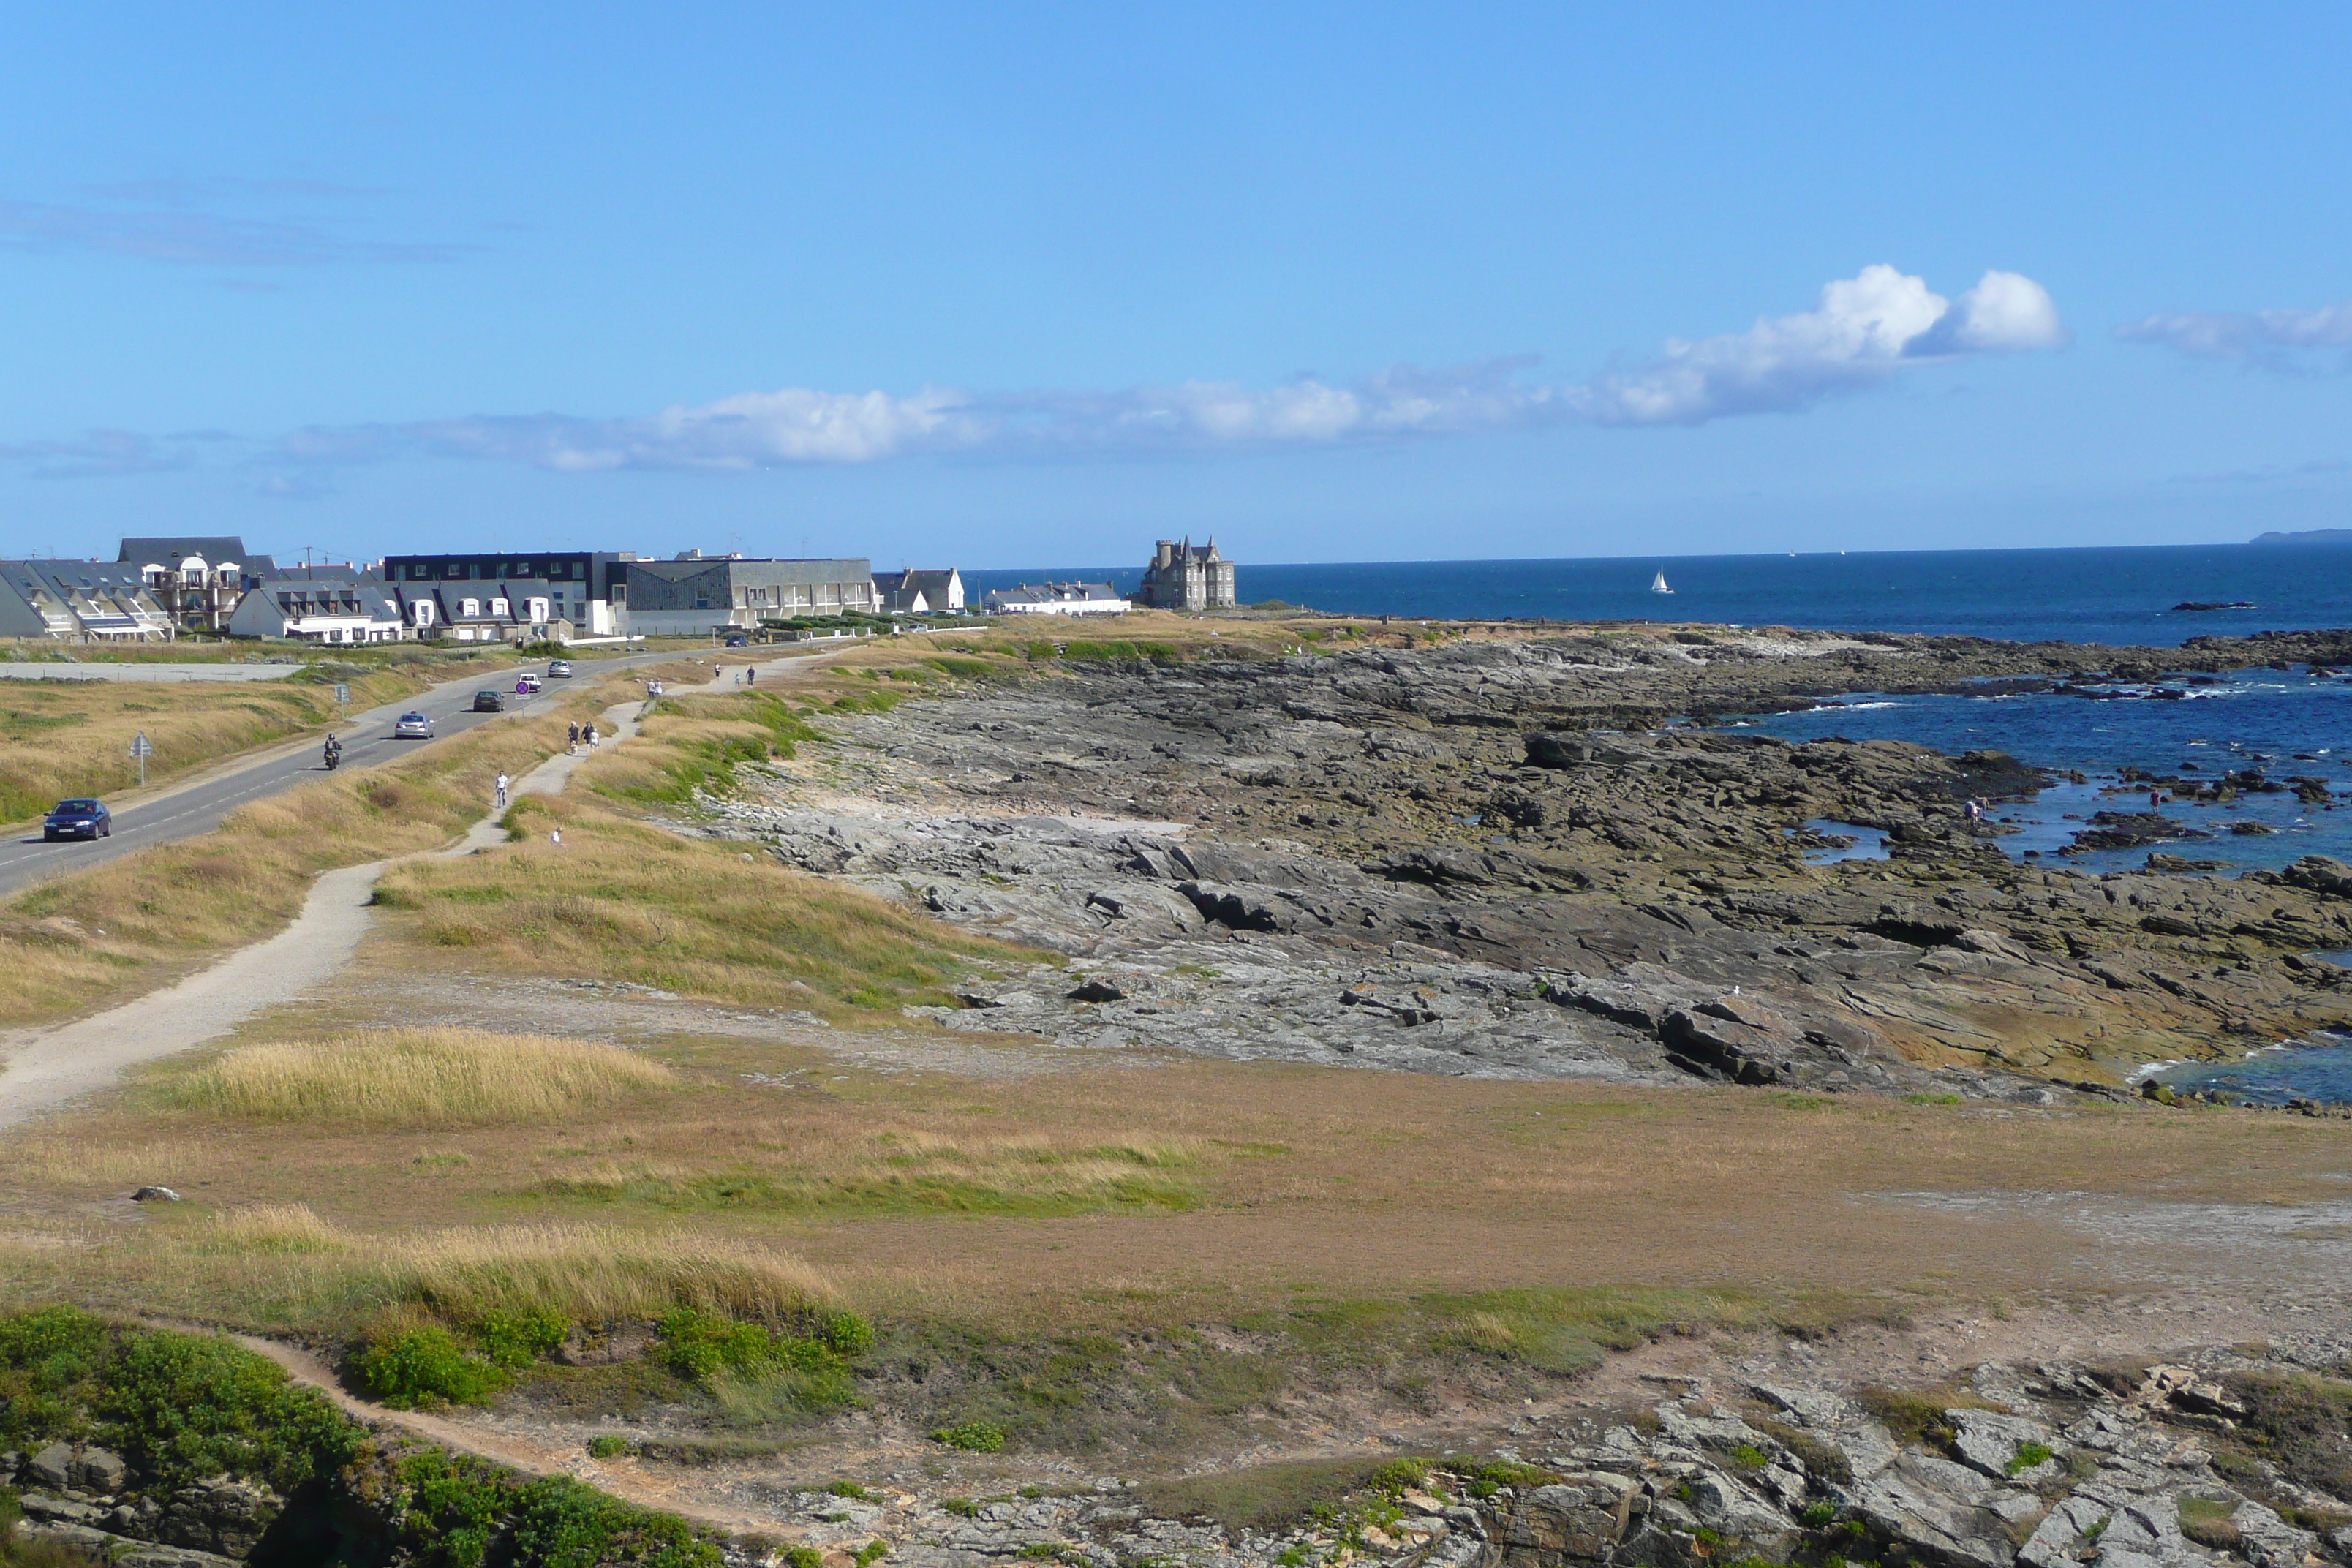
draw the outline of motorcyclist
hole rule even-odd
[[[324,765],[331,770],[338,766],[343,747],[338,736],[331,733],[326,739],[323,749]]]

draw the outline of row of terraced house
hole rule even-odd
[[[967,606],[958,571],[874,573],[866,558],[757,560],[690,552],[667,559],[589,551],[390,555],[368,567],[353,563],[285,565],[245,549],[241,538],[220,536],[125,538],[114,563],[55,559],[0,562],[0,637],[47,637],[69,641],[167,640],[184,631],[342,645],[415,640],[584,642],[635,637],[701,636],[842,616],[961,615]]]

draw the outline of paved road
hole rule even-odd
[[[274,748],[116,809],[112,837],[98,841],[42,842],[37,826],[26,837],[0,840],[0,895],[12,893],[50,876],[81,870],[143,847],[210,831],[227,814],[250,802],[325,775],[317,738]],[[391,739],[392,725],[401,713],[416,709],[433,717],[443,738],[499,716],[469,711],[474,692],[493,686],[511,696],[516,673],[524,668],[544,671],[544,660],[467,676],[390,705],[354,714],[337,732],[344,738],[344,766],[363,766],[382,763],[431,742]],[[636,664],[660,663],[709,655],[658,653],[582,663],[582,679]],[[509,712],[544,710],[569,683],[559,680],[528,707]]]

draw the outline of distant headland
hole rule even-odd
[[[2352,544],[2352,529],[2322,529],[2298,531],[2267,531],[2257,536],[2250,542],[2256,544]]]

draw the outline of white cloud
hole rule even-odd
[[[1889,265],[1874,265],[1825,286],[1814,310],[1759,320],[1744,332],[1668,342],[1656,355],[1583,381],[1546,385],[1525,379],[1533,358],[1502,358],[1445,369],[1398,366],[1346,384],[1309,375],[1268,389],[1203,381],[1111,391],[843,393],[800,387],[745,393],[645,416],[497,416],[299,430],[276,442],[265,466],[292,468],[370,462],[415,455],[507,462],[573,472],[656,468],[748,470],[948,456],[1020,459],[1077,453],[1142,453],[1320,447],[1576,424],[1612,426],[1697,425],[1726,416],[1800,411],[1827,397],[1885,384],[1912,365],[1968,355],[2053,348],[2068,341],[2053,302],[2042,286],[2015,272],[1990,271],[1954,301]],[[72,455],[54,447],[0,448],[0,456],[51,461]],[[123,452],[111,461],[153,461],[152,453]]]
[[[2271,310],[2252,312],[2182,312],[2154,315],[2116,330],[2120,339],[2170,347],[2191,356],[2256,363],[2277,369],[2293,369],[2300,352],[2325,349],[2352,349],[2352,300],[2319,308]]]
[[[1570,407],[1597,422],[1610,424],[1697,424],[1726,416],[1794,411],[1832,395],[1882,384],[1908,363],[1972,353],[2010,352],[2061,346],[2067,338],[2051,298],[2040,285],[2019,274],[1990,270],[1956,303],[1930,290],[1922,279],[1877,264],[1824,287],[1819,306],[1811,311],[1760,320],[1747,331],[1689,342],[1674,340],[1649,363],[1561,391]]]

